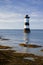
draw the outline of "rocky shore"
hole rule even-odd
[[[38,56],[34,54],[28,53],[19,53],[15,51],[17,50],[0,50],[0,65],[43,65],[43,56]],[[11,47],[5,46],[0,46],[0,49],[12,48]]]

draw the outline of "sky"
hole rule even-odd
[[[24,17],[27,13],[30,17],[29,21],[30,25],[30,29],[43,29],[43,0],[0,0],[0,29],[24,29]]]

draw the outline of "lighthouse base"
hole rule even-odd
[[[26,33],[30,33],[30,29],[29,28],[25,28],[24,31]]]

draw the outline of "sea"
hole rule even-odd
[[[25,38],[25,34],[23,29],[0,29],[0,45],[8,46],[12,47],[12,49],[17,51],[18,52],[31,53],[33,53],[37,55],[43,55],[43,52],[39,51],[42,49],[43,49],[43,47],[37,48],[29,48],[20,46],[19,44],[24,43],[26,42]],[[27,33],[28,39],[29,39],[28,44],[33,44],[43,46],[43,30],[41,29],[42,30],[38,29],[32,29],[28,35]],[[6,39],[10,39],[8,40],[1,40],[1,38]]]

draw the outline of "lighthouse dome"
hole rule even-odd
[[[30,18],[27,14],[25,17],[26,18]]]

